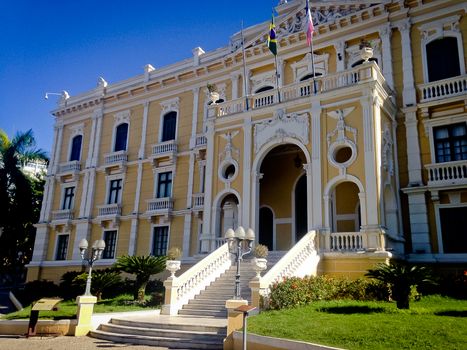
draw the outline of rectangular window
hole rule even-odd
[[[62,210],[68,210],[72,209],[73,200],[74,196],[74,191],[75,187],[66,187],[64,191],[64,194],[62,206]]]
[[[467,207],[455,207],[451,208],[440,208],[439,212],[443,245],[443,253],[467,253],[467,234],[464,229],[459,229],[463,227],[467,227]]]
[[[110,183],[109,193],[108,200],[107,204],[117,204],[120,202],[120,198],[122,186],[122,179],[117,179],[115,180],[111,180]]]
[[[462,160],[467,160],[467,132],[465,123],[461,123],[457,124],[454,124],[433,128],[436,163],[455,161]]]
[[[115,256],[115,252],[117,240],[117,231],[113,230],[115,231],[104,231],[104,236],[105,248],[103,252],[102,257],[104,259],[113,259]]]
[[[172,193],[172,172],[165,172],[163,173],[159,173],[158,177],[157,192],[157,198],[160,198],[171,197]]]
[[[67,256],[68,244],[69,235],[59,235],[57,238],[57,247],[55,256],[55,260],[66,260]]]
[[[154,227],[153,241],[152,250],[152,255],[157,256],[162,256],[166,255],[167,251],[168,237],[168,229],[167,225],[162,227]]]

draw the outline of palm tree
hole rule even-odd
[[[134,299],[140,302],[144,302],[146,286],[152,274],[153,275],[162,272],[165,268],[166,256],[161,256],[157,257],[153,256],[120,256],[117,260],[113,267],[119,270],[136,275]]]
[[[376,279],[389,285],[391,289],[391,293],[392,297],[396,302],[398,309],[409,309],[409,300],[412,286],[416,287],[422,284],[434,284],[431,274],[427,267],[396,262],[391,261],[390,264],[379,263],[375,269],[369,269],[365,276]]]
[[[38,193],[42,191],[43,184],[40,180],[34,179],[25,174],[22,169],[28,162],[35,161],[49,162],[44,150],[35,148],[35,141],[32,130],[24,132],[19,132],[10,140],[6,132],[0,129],[0,247],[0,265],[7,269],[17,265],[19,259],[22,266],[30,257],[34,240],[34,229],[32,225],[38,221],[38,213],[40,209],[40,201]]]

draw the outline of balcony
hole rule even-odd
[[[148,217],[161,216],[165,216],[166,218],[170,217],[171,213],[173,209],[173,201],[172,197],[165,197],[163,198],[157,198],[151,199],[147,201],[147,209],[146,214]]]
[[[64,209],[62,210],[53,211],[52,214],[52,221],[65,221],[72,220],[73,218],[73,212],[69,209]]]
[[[249,109],[254,110],[274,105],[279,103],[279,93],[281,103],[297,100],[311,95],[316,85],[316,93],[320,94],[366,82],[373,81],[378,81],[381,85],[386,86],[385,81],[376,63],[371,62],[349,70],[315,78],[314,83],[313,80],[309,80],[279,88],[270,90],[253,95],[218,104],[213,104],[208,107],[208,117],[223,117],[242,112],[246,110],[246,101],[248,101]]]
[[[420,98],[420,103],[435,101],[452,97],[461,96],[465,96],[467,93],[467,75],[465,75],[423,84],[418,85],[419,94]]]
[[[76,161],[72,161],[61,163],[58,165],[57,174],[62,178],[67,177],[71,175],[73,177],[72,181],[75,181],[80,171],[81,167],[81,166],[80,162],[75,160]]]
[[[336,252],[340,252],[345,251],[343,252],[361,251],[364,249],[363,242],[363,234],[360,232],[334,232],[330,234],[330,251]]]
[[[192,207],[195,212],[199,212],[204,210],[204,193],[194,193],[192,197],[192,202],[193,200]]]
[[[98,216],[101,217],[107,217],[120,216],[121,214],[121,205],[119,204],[105,204],[107,205],[102,205],[98,206]]]
[[[156,144],[152,146],[152,150],[150,158],[153,160],[155,166],[158,166],[164,160],[168,162],[166,165],[172,165],[177,154],[177,144],[175,140],[171,140]]]
[[[124,171],[126,168],[126,164],[128,159],[128,155],[127,151],[124,150],[120,151],[114,152],[104,155],[104,166],[107,173],[110,169],[115,167],[119,168],[120,171]]]
[[[428,186],[438,187],[443,186],[450,186],[467,185],[467,160],[460,160],[462,161],[447,162],[443,163],[429,164],[425,166],[428,172]]]

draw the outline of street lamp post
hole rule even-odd
[[[86,252],[88,249],[88,242],[86,239],[82,239],[79,244],[80,253],[82,260],[86,262],[89,266],[89,270],[87,279],[86,283],[86,287],[84,295],[89,296],[91,295],[91,280],[92,268],[95,262],[101,258],[102,253],[105,248],[105,241],[101,239],[102,240],[96,240],[93,244],[91,253],[89,257],[85,257]]]
[[[234,299],[238,300],[242,299],[240,293],[240,261],[242,260],[243,256],[250,253],[252,248],[253,242],[255,239],[255,235],[253,230],[249,228],[246,233],[243,227],[239,226],[235,231],[231,228],[226,231],[225,236],[227,240],[228,244],[229,252],[235,256],[236,266],[235,286],[235,290]]]

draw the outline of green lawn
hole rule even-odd
[[[104,299],[98,302],[94,307],[94,313],[119,312],[143,310],[155,309],[155,306],[144,306],[130,303],[134,298],[130,295],[124,294],[112,299]],[[39,311],[39,319],[65,319],[76,318],[77,304],[73,299],[69,301],[63,301],[58,304],[59,310],[57,311]],[[21,311],[11,313],[6,315],[3,319],[25,319],[29,318],[31,310],[31,306],[27,306]],[[146,297],[149,301],[149,296]]]
[[[397,310],[395,303],[379,302],[338,301],[317,302],[305,307],[275,311],[263,312],[257,316],[249,318],[248,332],[275,337],[293,339],[350,349],[370,349],[374,350],[403,349],[441,349],[446,350],[467,348],[467,300],[458,300],[434,296],[424,298],[420,301],[411,303],[410,310]]]

